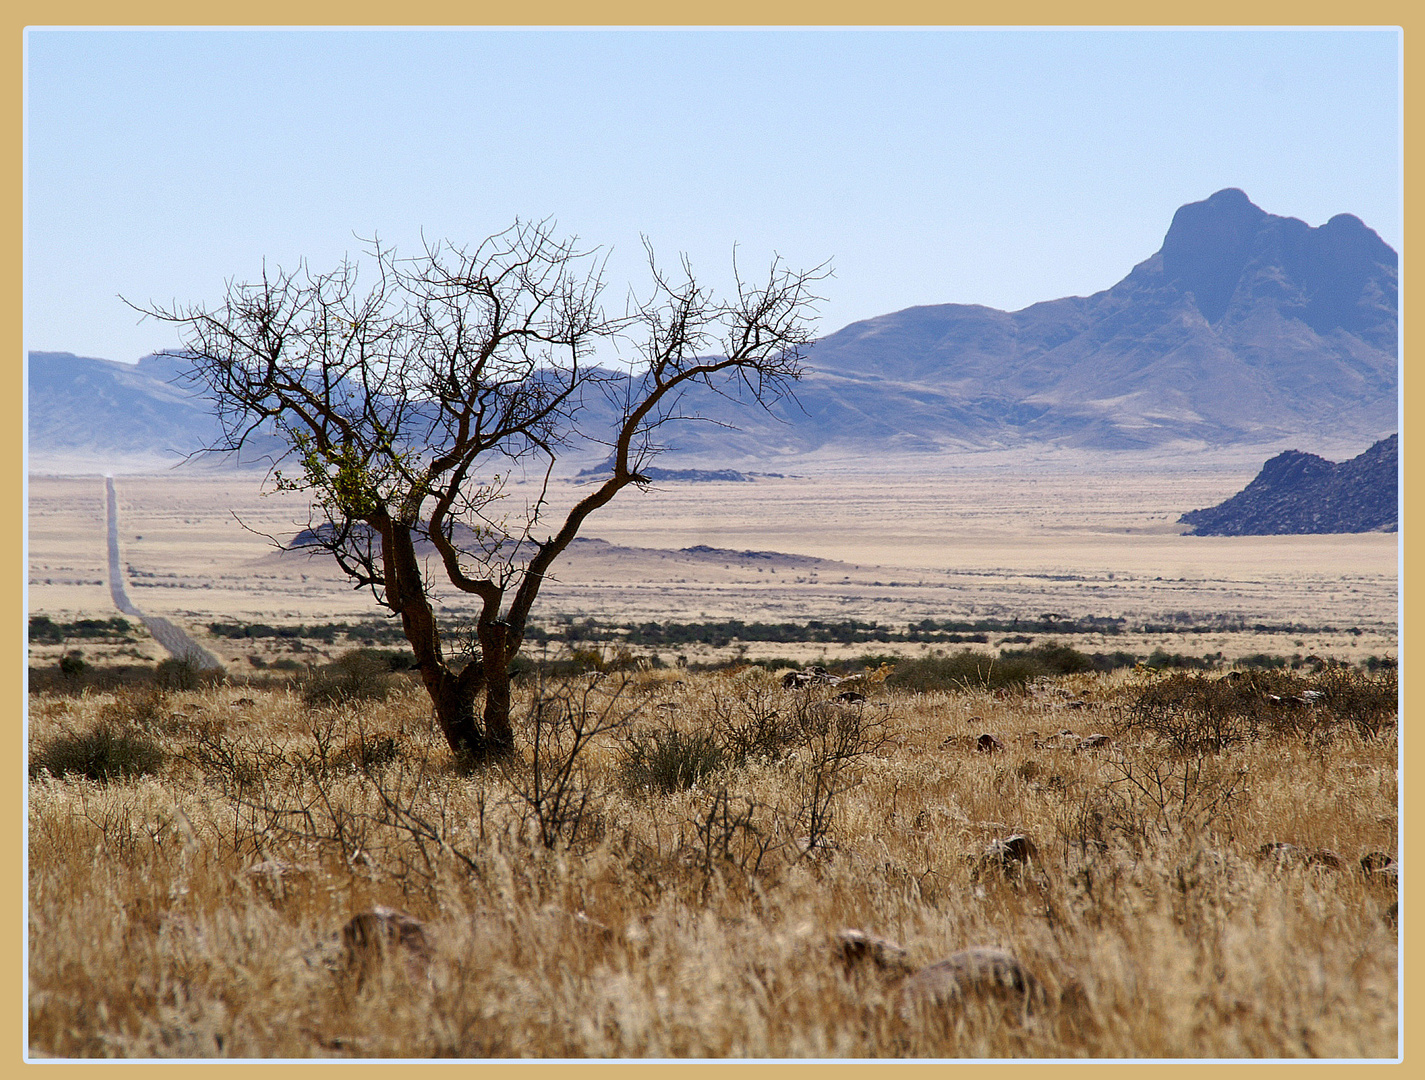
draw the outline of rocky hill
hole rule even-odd
[[[1198,535],[1261,535],[1395,531],[1398,527],[1398,435],[1391,435],[1348,462],[1334,463],[1309,453],[1286,451],[1269,460],[1255,479],[1243,491],[1215,507],[1192,511],[1179,519]]]

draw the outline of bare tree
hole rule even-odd
[[[823,268],[794,272],[775,259],[765,280],[753,286],[735,275],[735,296],[720,300],[698,283],[685,257],[676,276],[660,271],[650,251],[651,293],[614,318],[600,308],[604,266],[596,253],[555,237],[548,224],[517,223],[471,250],[438,243],[407,259],[373,242],[374,279],[363,287],[350,260],[328,273],[276,271],[250,283],[228,283],[222,304],[143,308],[146,314],[180,325],[191,377],[214,400],[224,436],[211,450],[238,452],[256,433],[275,433],[287,450],[268,480],[277,488],[310,492],[317,524],[307,538],[333,554],[344,573],[399,617],[451,750],[477,759],[507,754],[512,747],[510,672],[540,587],[589,516],[629,485],[649,483],[640,470],[662,449],[658,431],[671,421],[690,418],[679,405],[695,385],[767,408],[798,378]],[[434,552],[439,577],[480,601],[475,659],[459,668],[442,641],[420,552]],[[609,444],[612,475],[558,519],[548,503],[550,474],[560,453],[579,437]],[[506,482],[514,469],[531,470],[544,479],[522,511],[505,511]],[[638,352],[629,374],[596,365],[593,356],[632,347]],[[597,395],[614,406],[608,431],[586,431]]]

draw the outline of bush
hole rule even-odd
[[[391,665],[381,651],[363,648],[351,651],[332,662],[316,669],[302,690],[303,702],[309,706],[339,703],[356,700],[383,701],[389,696],[393,683]]]
[[[84,673],[88,666],[79,651],[71,651],[61,658],[59,662],[59,669],[62,675],[67,678],[76,679]]]
[[[87,732],[63,734],[48,741],[31,757],[28,774],[33,778],[45,771],[58,778],[74,774],[102,783],[156,773],[162,766],[164,755],[158,744],[148,736],[104,722]]]
[[[703,777],[721,769],[725,763],[724,750],[712,732],[686,733],[670,726],[644,734],[632,734],[625,739],[619,753],[618,770],[621,783],[630,793],[651,789],[665,794],[692,787]]]
[[[966,650],[954,655],[924,657],[901,662],[887,680],[887,688],[916,692],[1011,688],[1022,690],[1031,679],[1049,673],[1040,660],[1020,657],[998,658],[989,653]]]
[[[169,657],[160,662],[155,669],[154,681],[157,686],[166,690],[198,690],[203,682],[202,670],[194,657]]]
[[[1018,660],[1037,664],[1043,669],[1039,674],[1066,675],[1095,670],[1095,665],[1092,658],[1070,646],[1055,642],[1047,642],[1034,648],[1017,650],[1004,650],[1001,654],[1002,661]]]
[[[1124,728],[1149,730],[1185,753],[1219,749],[1230,744],[1268,736],[1330,737],[1339,727],[1352,730],[1363,737],[1373,737],[1395,721],[1398,711],[1398,679],[1394,669],[1375,675],[1332,664],[1309,678],[1282,670],[1236,672],[1225,678],[1212,678],[1196,673],[1175,673],[1143,687],[1127,710]]]
[[[1257,653],[1242,657],[1236,661],[1236,666],[1243,669],[1257,669],[1264,670],[1285,668],[1288,663],[1287,657],[1263,653]]]
[[[1168,668],[1199,670],[1209,670],[1219,666],[1222,659],[1222,653],[1207,654],[1200,658],[1176,653],[1171,654],[1159,647],[1147,657],[1145,662],[1147,666],[1161,669]]]

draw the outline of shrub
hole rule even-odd
[[[340,766],[352,768],[364,773],[381,768],[394,762],[400,755],[400,747],[391,735],[364,735],[351,740],[335,757],[334,763]]]
[[[389,661],[380,651],[362,648],[348,652],[334,661],[316,669],[302,690],[303,702],[309,706],[339,703],[356,700],[383,701],[390,695],[393,681]]]
[[[185,656],[171,656],[166,660],[161,660],[153,673],[154,684],[161,690],[197,690],[210,684],[222,682],[227,673],[221,668],[204,668],[197,656]]]
[[[621,783],[630,793],[651,789],[665,794],[692,787],[703,777],[721,769],[725,763],[724,750],[712,732],[685,733],[671,726],[642,734],[630,734],[624,741],[619,753],[618,772]]]
[[[1242,657],[1236,661],[1236,666],[1243,669],[1284,669],[1288,663],[1287,657],[1264,653],[1257,653]]]
[[[1047,642],[1033,648],[1017,650],[1004,650],[1001,654],[1002,661],[1020,660],[1038,664],[1043,668],[1042,674],[1065,675],[1095,670],[1095,664],[1091,657],[1067,645],[1056,642]]]
[[[1221,660],[1221,654],[1207,654],[1200,658],[1176,653],[1169,654],[1160,647],[1150,654],[1145,662],[1148,666],[1156,668],[1167,668],[1207,670],[1217,667]]]
[[[1243,672],[1224,678],[1212,678],[1196,673],[1175,673],[1141,688],[1126,712],[1124,727],[1151,731],[1181,751],[1216,750],[1231,744],[1270,735],[1308,735],[1327,738],[1339,727],[1346,727],[1367,738],[1376,735],[1395,720],[1398,710],[1398,679],[1394,668],[1376,675],[1333,664],[1308,677],[1282,670]]]
[[[28,772],[32,778],[45,771],[58,778],[77,775],[102,783],[156,773],[162,766],[164,755],[158,743],[143,734],[102,721],[88,732],[62,734],[43,744],[31,758]]]
[[[61,658],[59,662],[59,669],[62,675],[68,678],[76,679],[84,673],[88,666],[79,651],[71,651]]]
[[[888,688],[917,692],[942,690],[997,689],[1001,688],[1022,689],[1031,679],[1047,673],[1041,661],[1019,657],[998,658],[988,653],[965,650],[954,655],[924,657],[901,662],[887,681]]]

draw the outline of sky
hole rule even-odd
[[[171,326],[140,319],[126,304],[217,302],[227,281],[255,278],[266,264],[328,269],[373,237],[412,253],[424,237],[470,245],[520,219],[546,220],[608,253],[609,309],[647,281],[641,237],[667,262],[686,251],[700,276],[728,288],[733,254],[751,277],[776,255],[795,268],[830,262],[835,274],[823,283],[818,333],[918,304],[973,303],[1006,309],[1107,288],[1157,250],[1178,206],[1239,186],[1264,210],[1319,225],[1341,211],[1356,214],[1399,251],[1403,235],[1399,33],[1393,30],[1307,31],[642,31],[89,31],[37,29],[26,33],[25,329],[27,348],[129,361],[178,343]]]

